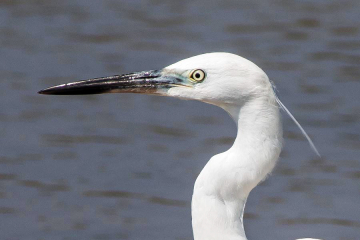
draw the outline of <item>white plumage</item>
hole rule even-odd
[[[192,201],[192,225],[195,240],[247,240],[243,226],[243,214],[246,200],[251,190],[271,172],[278,160],[282,145],[282,126],[279,109],[283,108],[298,125],[313,148],[317,152],[315,147],[305,132],[277,97],[267,76],[260,68],[253,63],[237,55],[226,53],[209,53],[186,59],[171,65],[159,71],[150,71],[112,77],[94,79],[52,87],[39,92],[45,94],[85,94],[115,92],[127,92],[146,93],[201,101],[221,107],[230,115],[237,125],[237,136],[234,143],[229,150],[214,156],[210,159],[199,175],[195,183]]]

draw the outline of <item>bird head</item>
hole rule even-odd
[[[255,97],[262,96],[271,89],[271,85],[265,73],[253,63],[246,59],[236,55],[228,53],[208,53],[182,60],[160,70],[145,71],[109,77],[98,78],[64,84],[52,87],[39,91],[40,94],[63,95],[77,95],[90,94],[113,93],[138,93],[176,97],[184,99],[198,100],[219,106],[230,105],[241,105],[249,99]]]

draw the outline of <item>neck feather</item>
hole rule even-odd
[[[241,106],[222,106],[231,116],[238,125],[237,136],[233,145],[228,151],[219,154],[212,157],[201,172],[196,181],[192,201],[192,220],[194,236],[194,240],[246,240],[245,232],[243,226],[243,214],[246,200],[251,190],[270,173],[275,165],[280,153],[282,138],[282,130],[279,109],[272,91],[269,96],[264,97],[251,100]]]

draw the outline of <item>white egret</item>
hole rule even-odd
[[[66,95],[110,93],[142,93],[176,97],[184,99],[197,100],[218,106],[228,112],[237,125],[237,137],[230,149],[211,158],[201,172],[195,182],[192,200],[192,221],[194,240],[246,240],[245,232],[243,226],[243,214],[246,200],[251,190],[271,172],[277,162],[282,146],[282,126],[279,109],[283,108],[297,124],[317,154],[315,146],[300,125],[280,101],[277,97],[267,76],[259,67],[250,61],[234,54],[226,53],[209,53],[182,60],[161,70],[146,71],[109,77],[93,79],[60,85],[48,88],[39,92],[43,94]]]

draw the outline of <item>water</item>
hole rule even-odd
[[[356,0],[334,1],[165,1],[157,0],[117,1],[113,0],[19,1],[0,1],[0,107],[1,136],[0,144],[0,238],[8,240],[75,239],[172,239],[181,240],[192,239],[190,204],[193,184],[199,172],[211,156],[229,148],[235,135],[235,126],[225,112],[216,107],[196,102],[140,95],[116,94],[93,96],[40,96],[37,91],[49,86],[77,80],[142,70],[159,69],[181,59],[206,52],[225,51],[241,55],[261,66],[278,87],[280,97],[312,137],[323,157],[319,160],[289,118],[284,117],[286,145],[276,169],[272,175],[250,194],[245,212],[245,227],[249,239],[293,239],[303,237],[349,240],[360,239],[360,183],[360,107],[359,103],[360,71],[360,2]]]

